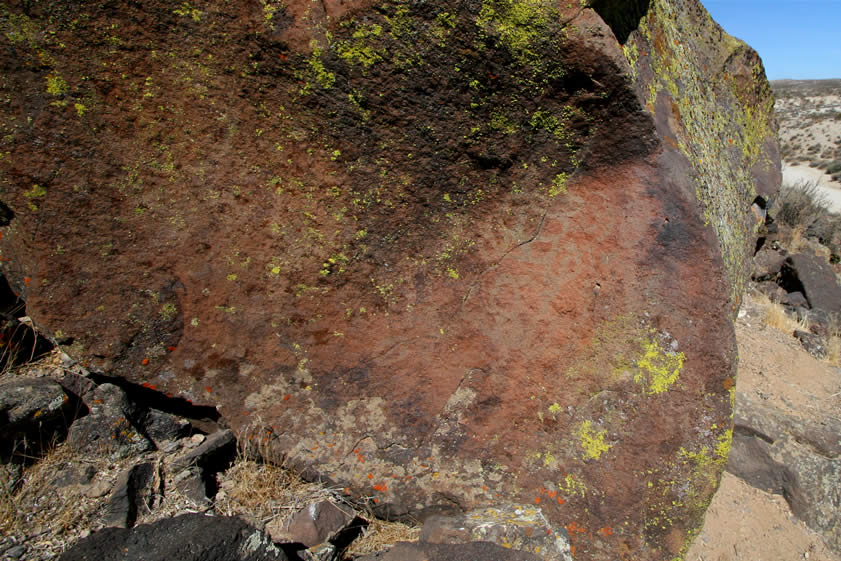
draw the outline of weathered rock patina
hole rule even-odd
[[[92,367],[219,409],[235,429],[292,466],[342,485],[394,518],[503,503],[536,503],[551,523],[566,527],[576,559],[672,559],[682,553],[713,493],[728,453],[736,354],[731,319],[747,276],[757,221],[750,205],[774,192],[780,177],[770,92],[758,56],[715,24],[696,0],[604,1],[494,0],[407,2],[265,0],[233,3],[209,0],[198,3],[5,3],[1,7],[0,197],[12,214],[0,240],[4,273],[25,297],[32,320]]]

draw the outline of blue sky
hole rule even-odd
[[[701,0],[714,19],[730,34],[743,40],[753,47],[761,56],[769,79],[812,79],[841,78],[841,0]]]

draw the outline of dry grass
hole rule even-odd
[[[787,313],[784,307],[780,304],[772,301],[762,294],[758,298],[760,304],[764,312],[764,321],[766,325],[780,330],[788,334],[792,334],[796,330],[809,331],[808,318],[798,319],[793,317]]]
[[[0,492],[0,534],[14,536],[20,541],[26,540],[37,559],[50,559],[56,557],[80,537],[83,530],[97,529],[100,512],[104,504],[103,499],[93,499],[85,496],[83,487],[77,485],[55,486],[56,479],[65,474],[69,463],[75,459],[68,445],[57,445],[38,462],[24,470],[21,485],[12,493],[5,485],[9,480],[2,481],[4,488]],[[0,469],[0,480],[8,477],[8,470]]]
[[[363,535],[352,543],[346,554],[353,557],[367,555],[384,550],[398,542],[410,542],[417,541],[422,529],[397,522],[386,522],[372,517],[369,526],[363,531]]]
[[[316,483],[307,483],[283,468],[240,457],[229,470],[219,476],[221,491],[217,496],[214,509],[219,513],[228,516],[239,515],[264,523],[278,519],[284,524],[296,512],[315,502],[326,500],[339,504],[343,502],[339,492]]]
[[[827,342],[827,356],[826,361],[834,365],[841,367],[841,334],[836,333],[830,336]]]
[[[804,235],[805,226],[799,225],[791,229],[790,238],[786,244],[792,253],[798,253],[809,247],[808,241]]]
[[[22,514],[20,510],[19,501],[16,495],[13,491],[14,480],[15,478],[10,465],[0,465],[0,534],[5,535],[10,535],[19,533],[23,520]]]
[[[791,228],[791,239],[787,245],[788,249],[793,252],[797,252],[807,245],[806,238],[817,238],[820,243],[826,246],[833,252],[837,252],[841,243],[841,216],[832,212],[827,198],[815,181],[793,183],[785,183],[781,186],[778,199],[775,204],[775,218]]]
[[[224,515],[237,515],[258,524],[266,524],[270,522],[284,526],[295,513],[316,502],[329,501],[346,510],[352,509],[359,510],[358,505],[351,505],[344,500],[341,490],[328,488],[318,483],[307,483],[286,469],[269,464],[258,462],[241,455],[232,467],[218,477],[221,489],[215,500],[215,512]],[[401,523],[382,521],[368,513],[361,516],[370,522],[362,536],[353,542],[346,553],[352,556],[364,555],[384,550],[398,541],[417,541],[421,529]]]
[[[769,326],[791,335],[796,330],[804,331],[808,332],[810,327],[807,317],[799,320],[786,312],[783,306],[770,300],[767,296],[760,294],[755,294],[754,297],[762,308],[764,313],[764,323]],[[833,331],[827,338],[826,343],[827,355],[824,360],[829,363],[836,366],[841,366],[841,331],[836,327]]]

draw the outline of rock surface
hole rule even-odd
[[[570,543],[571,536],[567,529],[553,528],[543,515],[539,507],[528,505],[508,505],[497,507],[478,509],[459,516],[433,516],[426,521],[421,532],[420,541],[425,543],[450,544],[477,542],[490,542],[506,548],[533,553],[546,561],[571,561],[573,550]],[[571,525],[573,535],[578,527]]]
[[[141,525],[129,530],[112,528],[102,530],[82,539],[60,557],[60,561],[281,561],[288,559],[281,550],[277,549],[266,536],[238,518],[226,517],[211,517],[198,514],[186,514],[147,525]]]
[[[8,455],[15,451],[25,455],[38,453],[43,445],[52,442],[56,432],[64,434],[78,411],[78,401],[70,398],[59,383],[45,378],[22,378],[0,383],[0,458],[6,460]]]
[[[271,527],[267,527],[273,541],[278,542],[282,541],[298,543],[310,548],[325,542],[331,541],[350,524],[355,517],[355,512],[349,508],[342,508],[329,501],[322,501],[310,505],[293,516],[282,532],[272,532]]]
[[[841,488],[838,484],[841,476],[841,420],[829,416],[817,422],[804,423],[802,419],[788,415],[784,411],[759,403],[752,396],[739,393],[737,397],[734,439],[727,470],[750,484],[765,491],[783,495],[794,514],[812,528],[822,533],[832,548],[841,551]]]
[[[121,474],[117,479],[108,502],[104,522],[107,527],[128,528],[132,527],[140,514],[151,508],[154,496],[154,485],[156,474],[155,465],[149,462],[143,462],[135,465]]]
[[[129,399],[123,390],[112,384],[102,384],[94,389],[87,397],[88,415],[75,421],[68,432],[68,443],[80,453],[89,453],[95,455],[110,455],[116,458],[124,458],[154,449],[154,445],[138,427],[139,407]]]
[[[791,285],[799,285],[802,289],[803,295],[808,302],[809,307],[834,314],[841,314],[841,287],[835,274],[831,267],[824,258],[808,253],[799,253],[789,256],[786,260],[781,270],[782,282]]]
[[[541,558],[531,553],[509,549],[489,542],[474,542],[463,544],[444,544],[414,543],[402,542],[387,551],[359,558],[359,561],[540,561]]]
[[[265,424],[264,446],[290,465],[373,498],[380,514],[405,518],[502,502],[538,503],[553,525],[576,524],[580,559],[670,559],[680,554],[715,488],[727,454],[735,348],[730,321],[749,273],[757,196],[768,198],[780,181],[770,94],[758,56],[719,28],[696,0],[572,3],[502,0],[424,4],[287,0],[238,5],[212,0],[196,7],[153,1],[130,5],[61,3],[0,10],[2,50],[2,84],[0,188],[12,216],[0,242],[4,273],[25,297],[32,320],[56,339],[74,339],[67,352],[97,368],[199,403],[217,405],[236,431]]]

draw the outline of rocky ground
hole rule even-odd
[[[764,295],[754,295],[747,297],[737,324],[740,358],[739,377],[737,381],[738,403],[747,401],[745,397],[787,410],[803,424],[841,418],[841,371],[838,367],[810,356],[790,334],[766,324],[767,304],[763,305]],[[810,528],[795,515],[783,495],[755,487],[728,470],[707,512],[704,527],[686,557],[687,561],[733,561],[817,559],[823,561],[840,561],[841,554],[828,548],[822,535]]]

